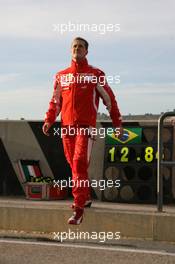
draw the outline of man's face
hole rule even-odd
[[[84,59],[88,52],[86,49],[84,41],[78,40],[74,40],[71,47],[71,51],[72,57],[73,59],[79,61],[77,60],[81,60]]]

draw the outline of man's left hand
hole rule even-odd
[[[114,135],[115,133],[115,137],[117,137],[119,139],[122,137],[124,130],[122,126],[115,128]]]

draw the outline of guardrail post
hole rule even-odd
[[[167,112],[163,114],[162,114],[159,119],[158,122],[158,152],[157,169],[157,210],[160,212],[164,211],[163,210],[163,181],[162,170],[162,166],[166,164],[166,162],[163,162],[163,141],[162,137],[163,133],[163,122],[166,117],[175,116],[175,112]],[[175,162],[167,162],[168,165],[171,166],[175,165]]]

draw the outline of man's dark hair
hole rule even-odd
[[[89,43],[84,39],[80,37],[76,37],[73,41],[78,40],[83,41],[85,45],[86,50],[88,50]]]

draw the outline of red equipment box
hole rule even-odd
[[[62,190],[58,187],[54,187],[53,184],[43,183],[29,183],[31,182],[24,184],[25,188],[26,198],[32,200],[58,200],[65,199],[67,196],[67,188],[63,188]]]
[[[32,200],[57,200],[66,199],[68,195],[68,190],[66,187],[62,189],[59,187],[54,187],[53,181],[54,179],[50,177],[44,177],[41,171],[38,160],[19,160],[17,163],[18,170],[19,172],[18,179],[26,195],[26,198]]]

